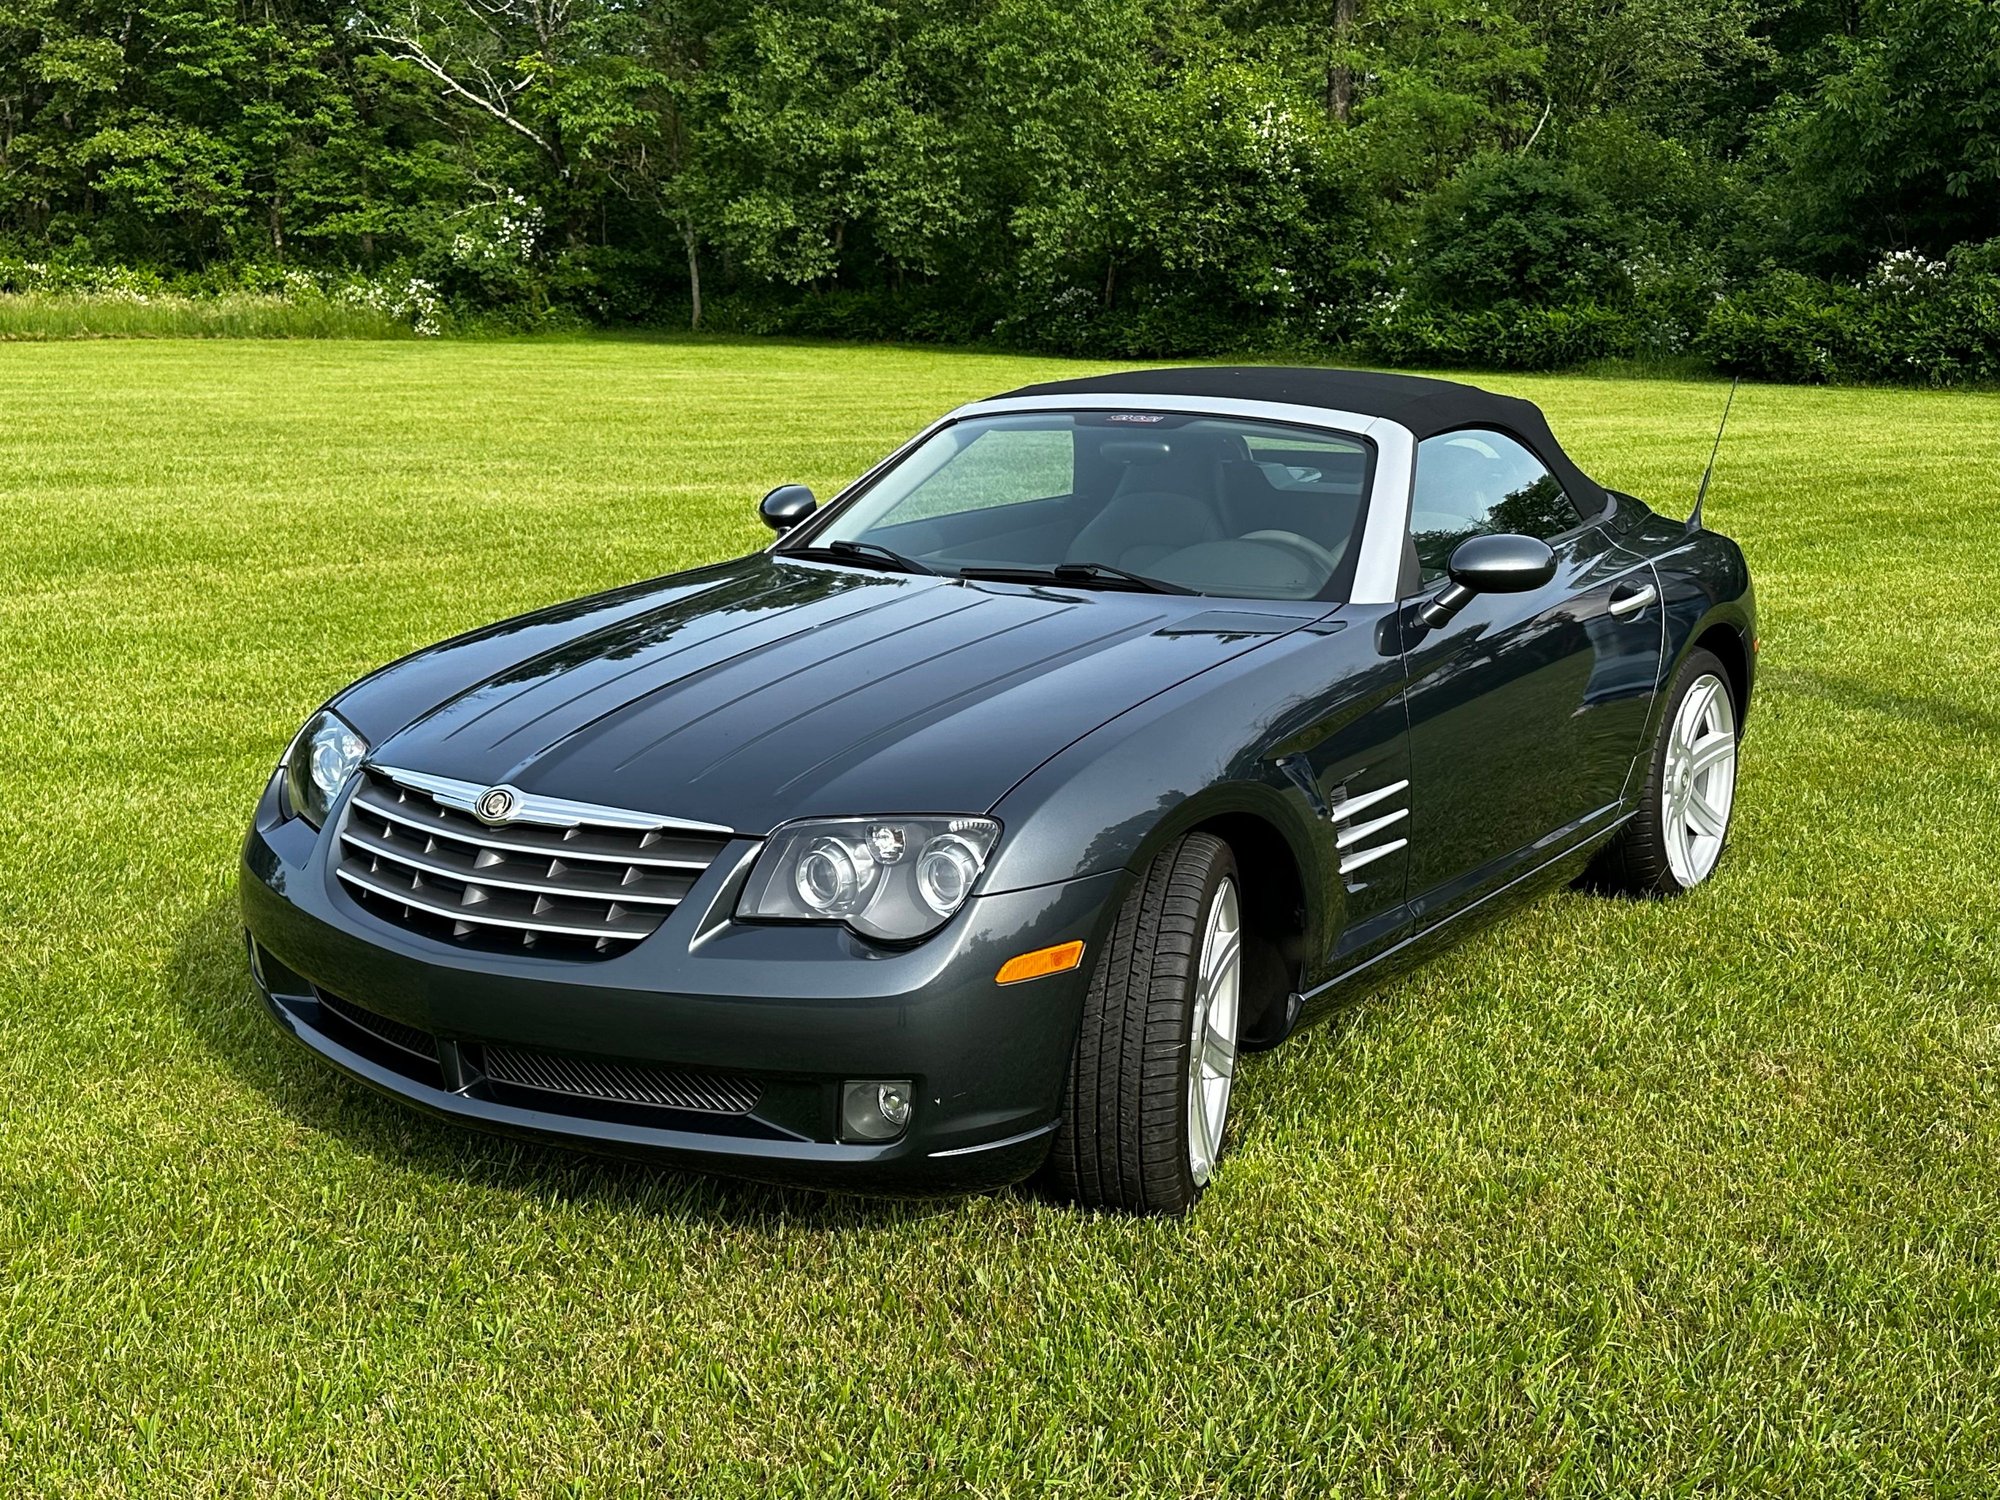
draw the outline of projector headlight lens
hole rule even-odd
[[[918,859],[916,886],[921,899],[935,912],[948,916],[963,903],[983,865],[983,854],[960,834],[949,833],[930,839]]]
[[[360,767],[369,747],[364,739],[333,712],[322,709],[310,718],[292,742],[282,762],[285,796],[290,811],[320,828],[334,800]]]
[[[866,845],[850,845],[838,837],[823,837],[814,839],[799,858],[794,873],[793,885],[800,901],[816,915],[845,916],[862,904],[874,881],[877,867]]]
[[[842,921],[859,934],[891,941],[911,941],[935,931],[966,902],[1000,833],[998,824],[987,818],[938,816],[811,820],[783,826],[773,836],[753,870],[738,907],[738,917],[763,920]]]

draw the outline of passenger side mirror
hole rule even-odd
[[[809,516],[817,507],[816,497],[810,488],[801,484],[788,484],[772,489],[760,502],[759,515],[766,525],[779,535],[789,531]]]
[[[1448,563],[1449,584],[1437,596],[1420,607],[1418,617],[1425,625],[1435,628],[1447,623],[1475,594],[1532,592],[1546,585],[1556,573],[1556,559],[1553,550],[1542,540],[1518,534],[1473,536],[1456,546]]]

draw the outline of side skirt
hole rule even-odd
[[[1581,874],[1593,854],[1636,814],[1636,810],[1624,812],[1605,827],[1482,896],[1310,990],[1293,997],[1291,1029],[1321,1021],[1337,1010],[1340,1001],[1408,970],[1443,947],[1511,911],[1525,899]]]

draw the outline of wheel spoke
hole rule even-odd
[[[1204,1172],[1213,1165],[1215,1158],[1214,1144],[1211,1138],[1205,1089],[1197,1069],[1190,1078],[1188,1094],[1189,1128],[1193,1163],[1198,1174]]]
[[[1238,932],[1228,932],[1214,937],[1203,956],[1202,982],[1212,995],[1215,987],[1226,975],[1235,962],[1240,951],[1241,938]]]
[[[1240,907],[1233,881],[1224,880],[1212,898],[1194,971],[1190,1007],[1186,1070],[1187,1147],[1190,1171],[1198,1184],[1207,1182],[1221,1148],[1236,1053],[1233,1034],[1237,1019],[1242,941]]]
[[[1234,1039],[1224,1035],[1215,1023],[1215,1015],[1212,1008],[1204,1031],[1203,1064],[1215,1078],[1227,1079],[1232,1076],[1236,1058],[1236,1045]]]
[[[1732,758],[1736,747],[1733,732],[1720,731],[1706,736],[1699,740],[1691,747],[1689,768],[1691,774],[1698,776],[1705,771]]]
[[[1696,684],[1683,705],[1677,721],[1678,736],[1684,745],[1692,745],[1710,714],[1718,684],[1706,679]]]
[[[1699,789],[1691,789],[1682,806],[1682,814],[1688,824],[1701,834],[1709,837],[1720,838],[1725,830],[1724,815],[1710,803]]]

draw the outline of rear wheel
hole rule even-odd
[[[1725,668],[1712,653],[1697,649],[1685,659],[1671,687],[1659,737],[1653,748],[1638,812],[1592,866],[1592,875],[1602,886],[1636,895],[1677,894],[1693,888],[1713,874],[1723,852],[1733,807],[1740,736],[1736,708]]]
[[[1223,1143],[1235,1064],[1242,989],[1242,906],[1234,861],[1228,846],[1209,835],[1193,833],[1158,855],[1126,899],[1092,974],[1066,1092],[1064,1113],[1046,1173],[1056,1191],[1083,1204],[1134,1212],[1176,1214],[1191,1208],[1212,1177]]]

